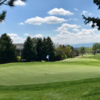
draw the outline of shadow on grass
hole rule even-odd
[[[83,97],[88,97],[93,96],[93,97],[98,95],[99,97],[100,93],[100,86],[99,88],[97,87],[95,88],[94,88],[90,91],[84,94],[83,93]]]
[[[90,78],[92,79],[87,79],[74,81],[67,82],[69,81],[65,82],[61,82],[51,83],[42,84],[38,84],[32,85],[34,84],[30,85],[26,85],[12,86],[0,86],[0,92],[5,91],[24,91],[26,90],[29,91],[27,90],[31,91],[29,90],[35,91],[44,90],[51,89],[55,89],[67,87],[73,86],[77,85],[90,83],[94,83],[94,84],[98,82],[99,83],[100,82],[100,78]],[[100,94],[100,90],[99,92],[100,88],[98,91],[98,88],[96,88],[95,91],[93,89],[93,94],[90,90],[89,94],[85,94],[82,96],[87,96],[95,94]]]

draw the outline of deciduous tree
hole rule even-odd
[[[79,50],[82,55],[83,58],[83,54],[85,53],[85,47],[80,47]]]

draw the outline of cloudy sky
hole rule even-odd
[[[52,39],[54,43],[65,44],[72,44],[89,43],[100,42],[100,32],[95,28],[91,28],[91,23],[87,24],[89,25],[84,25],[84,21],[82,18],[82,14],[83,14],[88,17],[89,16],[97,17],[100,15],[100,11],[96,9],[98,9],[98,8],[93,2],[93,0],[28,0],[25,3],[19,0],[15,2],[16,7],[11,8],[6,6],[2,6],[0,7],[1,11],[3,10],[7,10],[7,14],[6,18],[4,22],[0,24],[0,35],[4,33],[7,33],[12,39],[14,43],[23,43],[25,40],[27,36],[36,37],[45,37],[50,36]]]

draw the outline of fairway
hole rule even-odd
[[[95,78],[100,77],[100,60],[96,59],[91,56],[86,56],[82,58],[73,59],[68,61],[62,62],[40,62],[22,63],[16,63],[6,64],[0,65],[0,85],[8,86],[13,85],[23,85],[38,84],[51,83],[56,82],[60,82],[71,81],[85,79],[91,78]]]

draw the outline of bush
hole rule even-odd
[[[19,62],[23,61],[22,60],[21,56],[17,56],[17,61]]]

